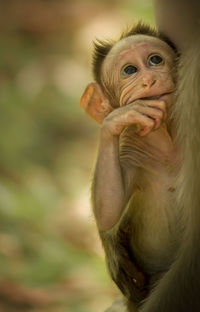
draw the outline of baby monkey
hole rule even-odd
[[[175,187],[176,179],[179,169],[179,157],[178,148],[175,142],[175,127],[169,113],[172,111],[175,86],[175,67],[176,51],[173,45],[153,29],[146,25],[141,23],[122,35],[118,41],[96,42],[93,60],[93,74],[96,82],[89,84],[81,99],[80,104],[91,117],[101,124],[99,149],[92,189],[92,200],[96,221],[106,254],[106,259],[111,276],[127,299],[127,311],[137,311],[145,307],[145,302],[151,299],[151,288],[160,287],[159,282],[168,270],[175,259],[180,240],[181,232],[178,221],[178,209],[176,204]]]

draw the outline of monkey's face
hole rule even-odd
[[[163,99],[170,105],[172,94],[175,89],[175,85],[173,75],[174,62],[175,54],[171,48],[166,43],[159,39],[144,35],[136,35],[121,40],[111,49],[104,62],[102,68],[102,78],[105,87],[109,93],[110,88],[115,93],[115,97],[120,106],[123,106],[131,103],[139,99]]]

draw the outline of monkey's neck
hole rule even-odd
[[[145,169],[148,171],[155,171],[157,172],[163,168],[169,168],[171,173],[173,171],[177,168],[178,159],[179,159],[177,147],[167,129],[167,125],[163,124],[158,130],[152,131],[144,137],[139,136],[135,131],[135,127],[129,126],[131,127],[126,128],[122,135],[120,137],[120,157],[121,161],[134,166]]]

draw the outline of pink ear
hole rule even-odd
[[[94,119],[99,123],[102,123],[103,120],[113,109],[104,95],[102,90],[99,84],[97,83],[90,83],[87,87],[82,96],[80,100],[80,106],[85,110],[88,115]]]

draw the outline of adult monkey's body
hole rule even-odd
[[[89,114],[104,120],[102,126],[99,153],[93,187],[93,202],[95,215],[105,250],[108,264],[112,277],[129,300],[129,311],[135,311],[135,305],[147,296],[148,291],[156,280],[160,279],[174,261],[179,243],[182,228],[178,225],[178,213],[174,186],[178,171],[177,161],[179,156],[174,140],[174,129],[169,123],[169,116],[166,112],[173,104],[171,95],[174,90],[173,67],[174,51],[160,38],[156,38],[156,33],[149,31],[147,27],[139,27],[140,35],[135,35],[134,31],[117,43],[97,46],[97,53],[95,59],[94,66],[97,84],[91,84],[84,94],[81,102]],[[105,119],[91,110],[99,105],[101,111],[103,106],[111,111]],[[139,129],[135,129],[134,125],[139,125]],[[147,35],[141,35],[141,30]],[[149,289],[144,289],[145,285]],[[109,113],[105,113],[104,117]]]
[[[179,312],[200,311],[200,190],[200,121],[199,123],[200,110],[200,26],[199,22],[200,18],[200,2],[197,0],[157,0],[155,5],[156,11],[157,22],[159,29],[175,42],[180,50],[181,54],[178,79],[178,100],[175,106],[175,110],[178,128],[179,139],[182,151],[183,160],[179,185],[180,194],[179,197],[179,204],[183,206],[184,218],[186,226],[179,251],[175,262],[171,268],[165,275],[152,295],[150,300],[143,307],[142,312]]]

